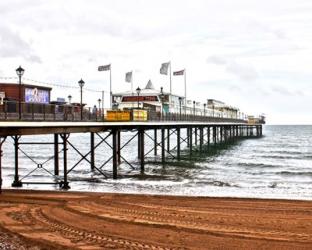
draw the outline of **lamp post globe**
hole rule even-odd
[[[21,120],[21,78],[23,75],[25,71],[20,65],[16,70],[16,73],[19,78],[19,103],[18,101],[19,105],[19,120]]]
[[[137,93],[137,107],[139,110],[139,96],[141,91],[140,87],[137,87],[136,91]]]
[[[78,82],[80,89],[80,117],[82,121],[83,119],[83,114],[82,99],[82,90],[85,83],[82,79],[79,81]]]

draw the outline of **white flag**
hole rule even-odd
[[[166,62],[168,63],[162,63],[161,66],[160,70],[160,74],[168,75],[168,70],[170,63],[171,62]]]
[[[128,82],[132,82],[132,70],[131,72],[127,72],[125,76],[125,81]]]

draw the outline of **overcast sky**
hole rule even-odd
[[[203,102],[208,98],[219,99],[251,114],[265,113],[269,124],[312,124],[312,70],[312,0],[306,0],[170,0],[116,0],[112,1],[96,0],[41,1],[37,0],[0,0],[0,76],[16,76],[15,69],[20,65],[25,68],[25,78],[48,82],[77,86],[77,80],[84,78],[87,88],[109,91],[109,72],[97,72],[97,66],[112,63],[113,91],[130,90],[130,84],[125,82],[125,72],[134,70],[134,87],[144,87],[150,78],[157,89],[163,86],[165,90],[169,90],[169,77],[159,74],[160,63],[171,61],[173,71],[186,68],[189,99]],[[79,89],[64,89],[53,87],[53,98],[72,95],[75,101],[79,100]],[[184,95],[183,77],[176,75],[173,79],[173,92]],[[86,96],[89,105],[94,105],[101,94],[89,92]],[[106,95],[106,104],[108,107],[108,95]]]

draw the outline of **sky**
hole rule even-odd
[[[78,82],[81,78],[86,82],[85,87],[97,91],[86,91],[84,97],[90,106],[97,104],[97,99],[101,98],[100,91],[105,90],[105,104],[108,108],[109,88],[109,72],[97,72],[98,65],[112,64],[112,73],[113,93],[131,89],[130,84],[125,82],[125,72],[134,71],[133,87],[144,88],[150,78],[156,88],[164,87],[164,91],[169,91],[169,76],[159,74],[160,64],[171,60],[172,71],[186,69],[187,93],[189,99],[204,103],[206,99],[216,99],[239,108],[246,113],[256,115],[265,113],[268,124],[312,124],[312,70],[312,0],[306,0],[163,0],[116,0],[112,1],[100,0],[44,0],[0,0],[0,82],[4,82],[3,77],[16,77],[15,69],[20,65],[25,69],[24,78],[50,83],[72,86],[72,88],[53,87],[52,98],[73,96],[73,101],[79,102],[79,93]],[[175,94],[184,95],[183,76],[173,76],[172,81],[172,89]]]

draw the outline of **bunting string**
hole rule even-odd
[[[55,87],[67,89],[80,89],[80,87],[78,86],[73,86],[69,84],[59,83],[51,83],[39,81],[27,78],[22,78],[23,82],[23,83],[36,84],[42,85]],[[0,80],[5,81],[11,80],[18,81],[18,77],[1,77],[0,75]],[[98,93],[102,93],[102,91],[101,90],[97,90],[89,88],[83,88],[84,91],[94,92]],[[105,93],[109,93],[108,91],[104,91]]]

